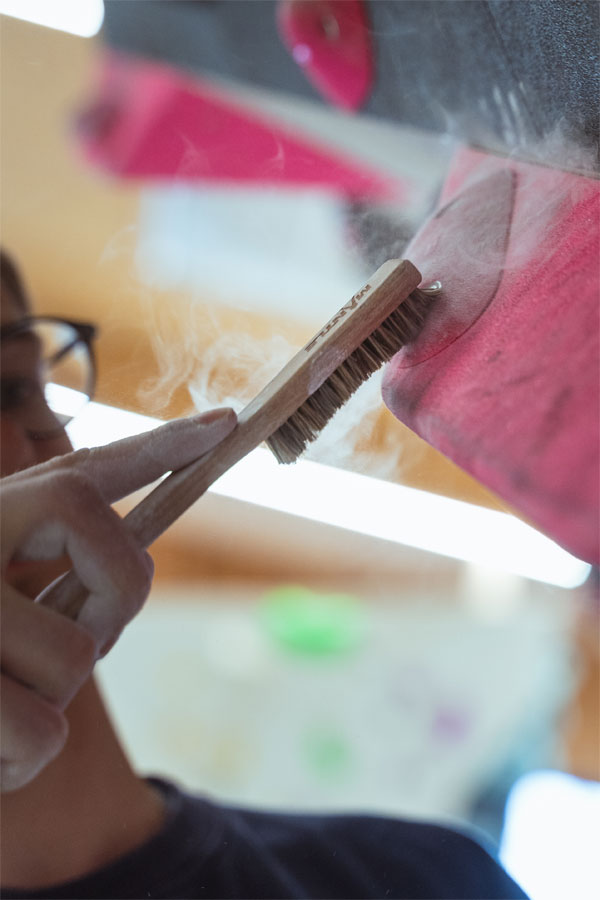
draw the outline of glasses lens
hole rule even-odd
[[[2,413],[16,417],[31,435],[42,437],[56,433],[82,409],[88,401],[93,389],[94,371],[89,349],[76,328],[64,322],[41,319],[28,323],[27,327],[2,341],[1,380],[2,395],[1,402]]]
[[[64,425],[69,421],[83,408],[90,398],[93,385],[93,371],[88,346],[81,338],[79,332],[72,326],[64,322],[41,321],[36,323],[35,330],[41,342],[41,370],[46,401],[58,421]]]

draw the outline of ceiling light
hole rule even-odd
[[[539,532],[511,515],[420,490],[308,461],[301,461],[291,468],[279,466],[269,451],[259,449],[248,455],[214,484],[213,490],[217,493],[367,535],[565,587],[575,587],[588,577],[589,566],[575,558]]]
[[[214,493],[374,537],[567,588],[577,587],[588,577],[590,566],[570,554],[544,535],[511,515],[401,485],[303,460],[292,466],[280,466],[269,451],[257,448],[226,473],[210,488]],[[138,433],[161,424],[158,420],[92,402],[68,428],[74,446],[97,446],[127,435]]]
[[[99,32],[104,18],[104,5],[102,0],[0,0],[0,13],[12,17],[84,37],[91,37]]]

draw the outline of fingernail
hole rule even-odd
[[[191,417],[199,424],[210,425],[216,422],[219,422],[228,418],[235,418],[235,413],[233,409],[229,407],[224,407],[222,408],[217,408],[201,414]]]

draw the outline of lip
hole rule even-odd
[[[25,572],[30,572],[35,570],[35,568],[40,566],[40,561],[30,560],[12,560],[6,565],[5,574],[8,577],[19,575]]]
[[[5,567],[2,575],[3,581],[20,590],[31,581],[37,582],[42,575],[43,569],[43,563],[39,561],[29,560],[11,560]]]
[[[38,560],[27,560],[13,559],[5,567],[3,573],[3,580],[30,596],[32,590],[34,597],[46,586],[70,568],[70,563],[68,559]]]

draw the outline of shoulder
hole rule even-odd
[[[163,829],[143,846],[106,867],[71,883],[33,892],[3,890],[3,895],[21,900],[94,897],[235,898],[363,898],[419,900],[444,897],[465,900],[522,900],[525,896],[484,848],[466,835],[440,826],[373,816],[288,814],[235,808],[185,794],[169,783],[153,780],[164,794],[167,816]]]
[[[307,815],[225,808],[224,812],[230,828],[240,842],[253,850],[255,862],[280,867],[302,883],[307,896],[418,898],[422,897],[501,898],[524,898],[525,894],[512,881],[493,857],[481,844],[466,833],[437,825],[376,816],[356,815]]]

